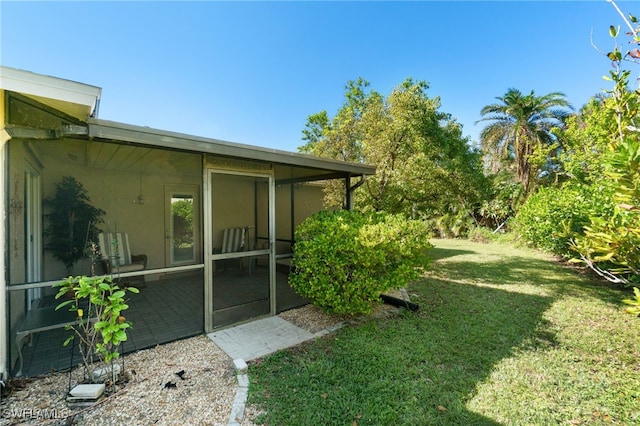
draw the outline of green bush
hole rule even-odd
[[[443,238],[460,238],[467,237],[471,229],[475,226],[471,211],[464,208],[452,207],[451,210],[439,217],[432,220],[430,224],[430,227],[436,230],[438,237]]]
[[[596,210],[605,215],[611,214],[613,207],[602,189],[596,186],[576,185],[569,185],[562,187],[552,187],[542,188],[536,193],[530,196],[519,210],[512,226],[515,231],[528,245],[566,257],[573,256],[569,243],[571,239],[584,233],[584,226],[590,223],[589,217]]]
[[[471,229],[468,234],[467,239],[471,241],[482,243],[489,243],[493,241],[497,241],[502,234],[495,233],[491,230],[485,227],[478,226]]]
[[[428,266],[427,250],[431,247],[427,226],[423,221],[407,220],[399,216],[380,213],[362,213],[351,211],[322,211],[306,219],[296,230],[293,264],[296,270],[289,278],[290,284],[298,294],[311,299],[315,305],[331,313],[346,314],[365,314],[371,312],[375,303],[380,301],[380,294],[394,288],[399,288],[420,277],[421,269]]]

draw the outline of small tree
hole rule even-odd
[[[81,183],[71,176],[65,176],[57,185],[53,196],[44,200],[44,205],[51,211],[46,216],[49,222],[44,235],[49,238],[45,244],[45,249],[51,251],[54,257],[63,262],[67,269],[68,273],[71,273],[76,262],[84,257],[87,241],[97,241],[98,228],[96,224],[101,223],[105,211],[90,205],[90,199]]]
[[[126,292],[139,293],[138,289],[133,287],[121,288],[112,282],[110,277],[71,276],[53,286],[58,288],[56,299],[72,296],[72,298],[57,305],[56,310],[68,307],[69,311],[77,313],[77,322],[67,327],[75,333],[63,343],[66,346],[77,337],[85,371],[85,379],[93,381],[94,363],[96,359],[106,363],[111,362],[119,357],[118,346],[127,339],[126,330],[132,326],[121,313],[128,308],[125,300]]]

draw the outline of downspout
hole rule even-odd
[[[352,186],[350,184],[351,174],[345,178],[346,194],[346,210],[353,210],[353,197],[352,193],[366,181],[366,175],[361,175],[359,181]]]

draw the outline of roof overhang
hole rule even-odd
[[[3,66],[0,65],[0,89],[16,92],[32,98],[40,102],[84,121],[87,117],[96,116],[102,89],[98,87],[72,81]]]
[[[72,81],[7,67],[0,65],[0,89],[15,92],[79,119],[83,124],[65,125],[57,129],[37,129],[7,125],[6,130],[10,136],[31,139],[51,139],[76,138],[110,142],[137,146],[162,148],[274,164],[276,171],[276,179],[280,181],[296,182],[370,175],[375,174],[375,167],[367,164],[349,162],[232,142],[105,120],[96,118],[102,88]]]
[[[87,120],[89,138],[96,140],[105,140],[166,148],[248,160],[266,162],[298,168],[303,168],[320,172],[314,179],[333,178],[340,176],[354,176],[373,175],[376,167],[366,164],[349,162],[273,149],[184,134],[105,120],[91,118]]]

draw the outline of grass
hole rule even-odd
[[[281,352],[250,366],[249,402],[264,410],[258,421],[271,425],[471,425],[640,424],[640,319],[624,313],[621,300],[631,294],[630,290],[596,282],[556,263],[543,254],[502,244],[482,244],[456,240],[436,240],[432,255],[435,260],[425,278],[407,288],[413,300],[421,305],[418,313],[404,312],[394,319],[373,320],[290,350]]]

